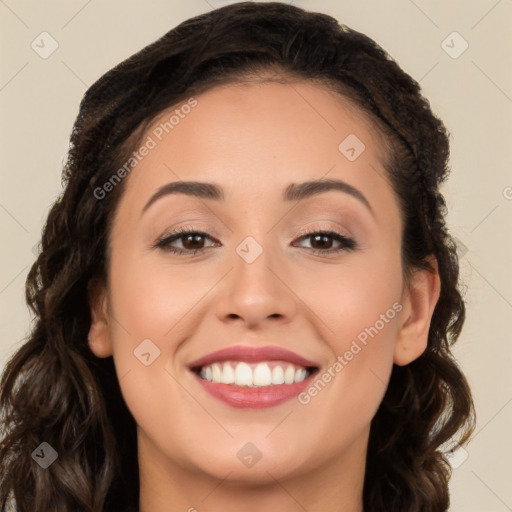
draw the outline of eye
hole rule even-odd
[[[205,247],[204,248],[205,239],[213,240],[207,233],[190,228],[180,228],[172,233],[161,238],[154,246],[170,252],[178,254],[183,254],[192,255],[204,251]],[[177,241],[181,241],[182,248],[170,245]]]
[[[300,237],[299,240],[305,240],[310,239],[310,250],[315,254],[338,253],[342,251],[352,251],[356,249],[357,245],[355,240],[343,234],[336,231],[329,230],[327,231],[313,231],[307,232]],[[339,247],[332,247],[336,242]]]
[[[180,228],[172,233],[163,237],[153,246],[172,253],[179,254],[193,255],[199,252],[203,252],[208,246],[205,247],[205,240],[214,240],[211,236],[204,232],[191,228]],[[352,251],[356,249],[357,243],[351,238],[339,232],[330,230],[324,231],[311,231],[302,234],[298,240],[305,240],[310,239],[310,247],[304,247],[313,253],[318,255],[325,254],[338,253],[344,251]],[[179,241],[183,247],[177,247],[172,244]],[[210,247],[220,244],[216,241]],[[332,247],[337,244],[339,247]]]

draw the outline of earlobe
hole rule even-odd
[[[107,296],[104,284],[96,280],[88,282],[88,299],[91,315],[91,323],[88,336],[88,343],[91,350],[97,357],[104,358],[111,356],[113,352],[110,336],[108,308],[107,301]]]
[[[432,316],[440,294],[441,286],[438,270],[437,259],[432,255],[428,258],[434,270],[433,272],[422,269],[416,270],[406,294],[401,315],[400,326],[395,345],[393,362],[399,366],[407,365],[422,355],[428,345],[428,337]]]

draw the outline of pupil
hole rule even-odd
[[[194,234],[196,235],[190,235],[186,236],[185,240],[187,241],[192,239],[193,240],[192,245],[195,243],[201,243],[202,235],[198,234]],[[190,249],[195,249],[200,248],[202,247],[196,247],[192,246],[191,248],[189,243],[188,245],[185,241],[184,246]]]
[[[324,248],[329,246],[328,240],[330,239],[330,235],[320,234],[319,235],[315,235],[313,236],[313,240],[315,240],[315,243],[319,241],[320,243],[320,248]],[[313,247],[315,247],[315,244],[313,244]]]

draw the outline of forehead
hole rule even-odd
[[[291,183],[315,179],[342,179],[367,191],[367,195],[377,195],[381,189],[390,188],[382,164],[384,153],[382,142],[371,117],[342,96],[324,87],[304,81],[288,83],[266,82],[262,83],[246,82],[217,86],[166,110],[156,117],[141,139],[141,143],[152,147],[131,171],[122,201],[134,205],[140,203],[164,183],[181,180],[217,182],[223,186],[227,200],[242,200],[248,196],[261,195],[281,199],[283,190]]]

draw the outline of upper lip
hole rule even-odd
[[[298,366],[309,367],[318,367],[318,364],[303,357],[289,350],[275,346],[253,347],[250,346],[236,345],[219,350],[206,355],[196,360],[189,364],[189,368],[196,368],[212,364],[216,362],[231,361],[258,362],[279,360],[289,362]]]

